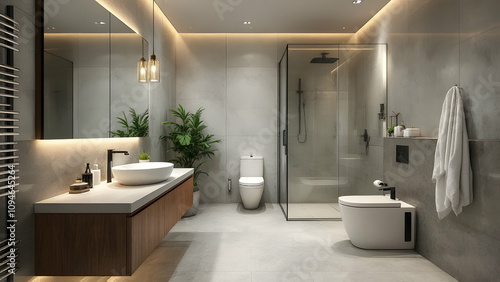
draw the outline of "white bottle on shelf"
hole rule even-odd
[[[395,127],[394,128],[394,137],[403,137],[403,131],[404,127],[400,125],[399,125]]]

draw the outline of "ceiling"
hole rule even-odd
[[[354,5],[352,0],[156,0],[156,2],[179,33],[354,33],[360,28],[391,0],[363,0],[361,4]],[[244,24],[244,22],[251,22],[251,24]]]
[[[134,33],[129,27],[113,16],[102,6],[98,3],[92,0],[66,0],[65,4],[57,6],[57,10],[52,10],[53,8],[52,1],[45,1],[45,8],[46,12],[45,21],[45,33],[107,33],[111,32],[116,33]]]

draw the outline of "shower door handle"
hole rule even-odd
[[[287,150],[288,152],[287,141],[287,130],[283,130],[283,132],[282,143],[285,148],[284,153],[284,155],[287,155],[288,154]]]

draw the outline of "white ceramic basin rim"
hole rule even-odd
[[[174,168],[174,164],[167,162],[148,162],[144,163],[134,163],[128,164],[112,167],[113,176],[117,182],[123,185],[144,185],[158,183],[167,180],[171,174]]]

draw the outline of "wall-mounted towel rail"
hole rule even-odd
[[[0,273],[3,273],[8,271],[9,269],[9,267],[4,267],[6,268],[0,269]]]
[[[0,89],[10,91],[17,92],[20,91],[16,89],[11,87],[0,86]]]
[[[14,179],[6,178],[2,178],[1,180],[0,178],[0,183],[6,182]],[[15,176],[15,180],[19,179],[19,176]]]
[[[0,28],[0,32],[1,32],[14,38],[17,38],[18,40],[19,36],[14,33],[11,32],[6,30],[7,29]]]
[[[0,255],[0,259],[2,259],[8,256],[9,252],[7,252],[5,253]],[[15,248],[16,252],[18,248]],[[17,254],[16,257],[18,257]]]
[[[0,246],[4,245],[4,244],[8,243],[8,241],[10,240],[6,239],[2,241],[0,241]]]
[[[12,24],[19,25],[19,23],[10,17],[2,14],[0,14],[0,18],[1,18],[11,23]]]
[[[19,85],[19,83],[15,81],[11,80],[5,79],[0,78],[0,82],[3,82],[7,84],[18,85]]]
[[[16,99],[20,98],[18,96],[10,94],[2,93],[0,93],[0,97],[12,98]]]
[[[0,157],[0,160],[10,160],[17,159],[20,157],[18,156],[8,156],[6,157]]]
[[[15,41],[6,37],[0,35],[0,39],[13,44],[15,45],[19,45],[20,44]]]
[[[0,277],[0,280],[2,280],[9,277],[10,276],[12,275],[9,273],[7,274],[6,274]],[[19,268],[15,268],[15,272],[17,272]]]
[[[3,18],[1,19],[8,21],[6,22],[10,22],[11,26],[12,24],[16,25],[19,25],[19,23],[12,18],[12,17],[1,14],[0,13],[0,18]]]
[[[7,167],[12,165],[15,166],[19,166],[19,163],[15,162],[13,163],[8,163],[0,164],[0,168],[2,168]]]
[[[2,43],[0,43],[0,46],[11,50],[14,51],[19,52],[19,49],[13,47],[9,45]]]
[[[12,194],[9,192],[7,192],[5,193],[0,194],[0,197],[4,197]],[[15,190],[16,193],[20,192],[18,191],[20,190]]]
[[[2,185],[4,186],[0,186],[0,190],[9,189],[11,188],[11,185]],[[15,187],[19,186],[19,183],[17,183],[14,185]]]
[[[0,60],[3,60],[0,64],[0,116],[0,155],[0,188],[1,192],[0,197],[5,197],[5,210],[6,220],[2,225],[5,230],[2,234],[10,240],[16,240],[16,232],[17,224],[15,208],[16,194],[18,190],[19,169],[17,168],[19,156],[14,155],[19,151],[13,146],[17,145],[13,137],[20,134],[14,131],[20,127],[14,123],[20,120],[12,116],[20,114],[14,110],[14,99],[19,97],[14,93],[21,93],[16,87],[21,85],[16,79],[19,78],[20,70],[14,66],[14,52],[18,52],[21,46],[17,41],[19,38],[18,22],[14,20],[14,6],[5,6],[6,15],[0,14],[0,48],[6,49],[1,52]],[[9,282],[14,281],[14,275],[18,269],[17,256],[18,258],[18,245],[19,241],[17,239],[15,248],[11,246],[4,240],[0,244],[0,280]],[[16,228],[10,228],[13,224]]]
[[[4,251],[6,249],[11,247],[8,243],[7,245],[8,240],[4,240],[4,242],[5,243],[1,244],[0,245],[3,245],[3,247],[0,247],[0,252]],[[16,240],[15,242],[16,244],[19,243],[19,240]],[[1,262],[0,264],[1,266]]]
[[[6,76],[14,78],[19,78],[19,76],[15,74],[6,72],[0,70],[0,75]]]
[[[10,111],[0,110],[0,114],[8,114],[17,115],[20,113],[15,111]]]
[[[5,133],[0,132],[0,136],[17,136],[20,134],[16,132],[3,132]]]
[[[18,68],[13,67],[8,65],[2,64],[0,64],[0,68],[3,68],[4,69],[13,71],[18,72],[21,70]]]
[[[11,174],[11,170],[7,170],[7,171],[0,172],[0,176],[1,175]],[[19,169],[14,169],[13,171],[17,174],[19,171]]]
[[[19,29],[12,25],[4,22],[0,21],[0,25],[1,25],[8,28],[9,29],[14,31],[15,32],[19,32]]]
[[[0,142],[0,146],[11,145],[16,145],[19,143],[15,142]]]

